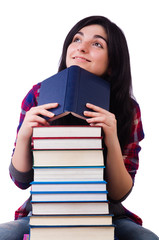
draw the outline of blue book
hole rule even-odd
[[[107,199],[107,191],[55,191],[57,192],[49,191],[31,191],[33,201],[40,201],[38,202],[45,201],[62,201],[60,202],[73,201],[77,202],[80,201],[106,201]]]
[[[105,191],[106,189],[106,182],[104,181],[65,181],[63,182],[34,182],[30,183],[33,185],[31,187],[33,192],[38,191]]]
[[[72,66],[67,68],[45,80],[41,84],[40,93],[38,103],[38,105],[42,105],[48,103],[59,103],[58,107],[54,109],[50,109],[55,115],[54,120],[69,114],[71,114],[79,118],[85,119],[84,114],[83,116],[83,111],[88,110],[86,107],[86,103],[91,103],[107,110],[109,110],[110,92],[110,86],[109,82],[104,79],[93,74],[77,66]]]

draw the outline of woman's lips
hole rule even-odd
[[[84,57],[79,56],[75,56],[75,57],[72,58],[75,59],[76,59],[80,61],[83,61],[86,62],[84,61],[88,62],[92,62],[90,60]]]

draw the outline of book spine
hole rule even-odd
[[[70,75],[70,69],[68,69],[67,81],[67,85],[65,99],[65,105],[64,107],[65,111],[75,112],[76,113],[77,104],[78,96],[79,76],[80,78],[80,69],[78,68],[71,68],[71,78]]]

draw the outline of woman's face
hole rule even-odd
[[[101,76],[105,73],[106,73],[108,66],[108,54],[107,39],[107,35],[105,32],[104,28],[100,25],[94,24],[95,25],[90,25],[83,28],[75,35],[73,39],[71,44],[68,47],[66,57],[66,66],[69,67],[73,65],[76,65],[96,75]]]

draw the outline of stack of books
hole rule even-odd
[[[31,187],[32,201],[32,215],[30,218],[30,240],[42,239],[49,240],[53,239],[64,240],[86,240],[93,240],[97,239],[101,240],[114,239],[114,227],[112,224],[112,215],[109,214],[109,207],[107,197],[106,183],[104,180],[104,161],[102,145],[101,127],[79,126],[51,126],[49,127],[35,127],[33,130],[33,158],[34,180]]]

